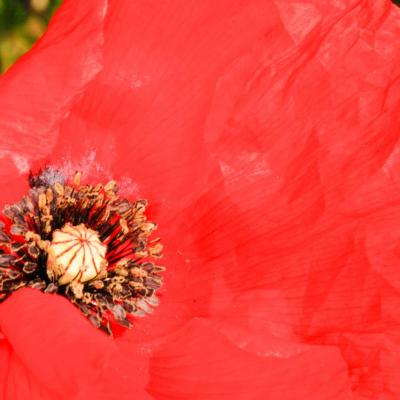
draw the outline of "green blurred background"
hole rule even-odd
[[[23,54],[30,49],[33,44],[43,33],[48,23],[50,18],[59,5],[61,4],[62,0],[0,0],[0,73],[4,72],[11,65]]]

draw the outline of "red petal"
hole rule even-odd
[[[23,362],[19,358],[15,356],[11,347],[7,341],[0,341],[0,399],[3,400],[11,399],[15,400],[19,399],[46,400],[57,398],[64,400],[64,395],[58,396],[58,394],[47,389],[37,381],[27,369]]]
[[[215,3],[206,2],[194,7],[195,3],[172,3],[155,7],[144,2],[139,6],[127,1],[110,4],[104,32],[104,69],[89,85],[82,96],[76,98],[68,115],[60,123],[59,140],[50,159],[70,172],[81,168],[92,180],[98,176],[104,179],[113,175],[123,181],[123,189],[148,198],[154,209],[153,217],[161,227],[159,233],[166,245],[166,262],[174,268],[174,281],[166,283],[176,319],[169,318],[168,295],[163,300],[163,316],[162,323],[156,323],[150,332],[163,333],[186,321],[186,306],[175,307],[183,302],[182,278],[187,276],[183,257],[184,243],[175,243],[177,238],[185,240],[194,202],[204,191],[207,177],[212,188],[222,183],[218,164],[203,149],[203,121],[221,70],[254,41],[260,39],[264,32],[280,25],[276,12],[261,1],[250,3],[244,1]]]
[[[257,357],[235,346],[222,335],[213,330],[207,322],[200,320],[195,320],[166,340],[155,353],[151,360],[151,378],[148,391],[157,399],[220,400],[226,399],[245,400],[253,399],[258,400],[267,399],[286,400],[311,398],[315,400],[338,399],[352,399],[347,380],[347,368],[337,349],[328,347],[314,347],[302,346],[289,350],[291,344],[282,344],[286,351],[266,353],[263,357]],[[265,342],[269,341],[270,337],[265,337]]]
[[[277,326],[280,339],[292,343],[296,338],[312,345],[303,363],[292,357],[294,375],[300,376],[305,364],[319,361],[321,346],[336,369],[331,346],[340,349],[349,368],[356,395],[374,399],[386,390],[395,396],[400,392],[390,369],[397,363],[398,260],[397,249],[398,183],[399,81],[396,70],[399,63],[399,13],[388,1],[279,1],[266,5],[264,1],[171,2],[156,5],[148,2],[111,2],[103,23],[103,3],[91,14],[85,14],[95,3],[66,2],[73,16],[59,14],[58,22],[72,28],[68,20],[85,22],[65,33],[66,40],[58,41],[56,24],[52,27],[42,44],[4,78],[3,88],[9,90],[12,107],[2,98],[3,120],[10,124],[15,114],[23,129],[15,125],[10,134],[6,133],[4,167],[12,162],[24,170],[24,162],[45,156],[69,170],[83,169],[88,175],[123,178],[125,192],[149,197],[167,250],[167,265],[172,271],[165,287],[165,307],[143,322],[140,341],[173,331],[194,315],[217,319],[219,329],[226,334],[228,325],[235,331],[228,342],[215,339],[230,354],[253,371],[259,396],[268,397],[258,382],[267,378],[274,389],[280,382],[271,370],[271,363],[258,355],[272,345],[268,338]],[[42,65],[56,65],[49,99],[39,90],[44,107],[34,108],[33,120],[19,120],[28,111],[25,81],[45,82]],[[173,396],[160,374],[162,350],[154,359],[153,390]],[[185,335],[198,332],[188,328],[181,333],[190,355],[209,379],[202,356]],[[217,352],[213,364],[239,381],[238,394],[245,397],[243,385]],[[194,394],[192,383],[182,379],[182,388],[172,379],[172,387],[183,398]],[[193,362],[186,374],[180,363],[175,373],[194,378]],[[15,132],[23,132],[21,154],[16,152]],[[58,80],[59,72],[68,71],[72,71],[66,82]],[[217,381],[215,387],[227,393],[226,381]],[[388,331],[392,333],[381,345],[376,338]],[[250,337],[241,351],[233,343]],[[78,57],[71,57],[71,42],[78,50]],[[124,340],[128,343],[135,338],[134,330]],[[256,367],[269,367],[265,377]],[[256,323],[265,307],[265,321]],[[321,383],[322,395],[331,390]],[[382,354],[382,364],[377,366],[377,354]],[[0,176],[4,189],[6,180],[7,173]],[[45,146],[31,142],[43,138]],[[85,62],[86,53],[95,65]],[[379,239],[390,233],[390,241]],[[308,390],[299,385],[302,396]]]
[[[101,68],[101,55],[100,50],[103,39],[102,32],[104,15],[106,8],[107,0],[94,1],[90,0],[83,2],[71,0],[64,2],[62,9],[56,13],[49,30],[35,46],[33,51],[23,57],[4,75],[0,78],[0,85],[2,96],[0,96],[0,168],[0,184],[8,190],[1,193],[1,202],[16,198],[10,194],[20,195],[21,189],[21,181],[10,187],[10,183],[15,182],[18,174],[27,173],[33,162],[49,155],[57,141],[60,121],[68,114],[71,105]]]
[[[63,157],[72,162],[72,168],[81,164],[86,171],[93,173],[99,167],[116,175],[130,177],[143,196],[163,205],[164,214],[169,213],[173,200],[175,208],[184,205],[197,192],[203,190],[204,174],[208,174],[210,158],[203,150],[203,125],[212,96],[220,71],[251,43],[279,22],[273,9],[262,6],[263,1],[238,1],[202,2],[200,6],[195,2],[171,2],[155,6],[146,2],[133,3],[126,1],[110,2],[104,34],[104,69],[81,97],[77,98],[68,115],[61,123],[59,140],[52,158],[57,162]]]
[[[132,345],[128,348],[123,342],[117,347],[116,343],[103,333],[95,329],[76,309],[70,302],[61,296],[44,294],[34,289],[21,289],[12,295],[0,308],[0,328],[7,338],[12,350],[5,354],[4,341],[1,356],[9,358],[9,369],[0,376],[2,387],[9,388],[13,381],[26,382],[32,381],[38,391],[53,391],[69,399],[94,398],[117,399],[131,399],[133,393],[137,393],[138,399],[147,398],[144,388],[147,381],[146,368],[148,354]],[[26,397],[34,399],[33,394]]]

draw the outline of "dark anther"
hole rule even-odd
[[[65,184],[66,178],[61,172],[57,170],[50,167],[44,167],[35,172],[31,171],[29,172],[29,176],[28,178],[30,187],[33,188],[44,187],[48,187],[52,185],[57,182],[62,183],[60,184]]]
[[[112,324],[117,323],[126,328],[133,327],[132,318],[150,313],[159,302],[155,292],[162,284],[161,274],[165,269],[150,262],[160,257],[161,248],[156,238],[150,241],[150,235],[157,225],[147,219],[145,213],[147,202],[143,200],[132,201],[120,197],[116,181],[94,185],[81,183],[81,173],[77,172],[73,177],[66,178],[59,170],[46,167],[35,173],[31,172],[29,176],[30,191],[17,203],[5,206],[0,221],[0,302],[5,300],[12,292],[24,287],[31,287],[51,294],[55,293],[67,297],[95,326],[112,335]],[[63,262],[58,259],[59,253],[64,255]],[[75,257],[78,262],[70,266]]]

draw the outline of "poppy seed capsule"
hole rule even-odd
[[[73,282],[85,282],[94,279],[106,268],[107,264],[105,257],[107,250],[107,246],[100,241],[98,233],[96,231],[89,229],[83,224],[75,226],[68,223],[62,229],[53,231],[53,239],[47,250],[48,255],[47,264],[47,274],[52,279],[58,279],[59,285],[64,285]]]

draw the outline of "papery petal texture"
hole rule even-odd
[[[216,331],[207,323],[199,319],[195,319],[171,337],[155,351],[150,364],[151,378],[149,384],[149,391],[156,398],[191,399],[195,400],[212,399],[252,399],[257,400],[266,399],[304,399],[312,395],[313,400],[330,398],[352,399],[344,362],[336,347],[298,346],[296,353],[287,358],[282,353],[274,352],[260,357],[241,349]],[[271,339],[265,335],[264,340],[267,344]]]
[[[136,321],[134,328],[112,342],[91,327],[72,305],[60,298],[23,289],[0,306],[0,380],[3,399],[112,398],[199,400],[323,399],[396,399],[400,397],[399,373],[399,206],[400,58],[400,11],[387,0],[293,1],[173,1],[163,2],[118,0],[81,2],[65,1],[39,44],[0,79],[0,179],[2,204],[15,200],[27,189],[24,178],[28,169],[48,162],[69,174],[81,169],[87,181],[117,179],[125,196],[148,198],[150,219],[157,221],[165,250],[163,264],[167,266],[160,307],[150,316]]]
[[[2,185],[12,185],[11,190],[1,195],[4,202],[14,198],[10,194],[20,195],[22,189],[13,184],[14,177],[22,173],[27,173],[34,162],[50,154],[58,138],[60,121],[68,114],[71,106],[102,67],[103,24],[107,6],[106,0],[81,2],[67,0],[51,22],[51,28],[35,46],[33,52],[21,58],[17,64],[0,79],[2,94],[0,101],[0,162],[1,168],[0,177]]]

